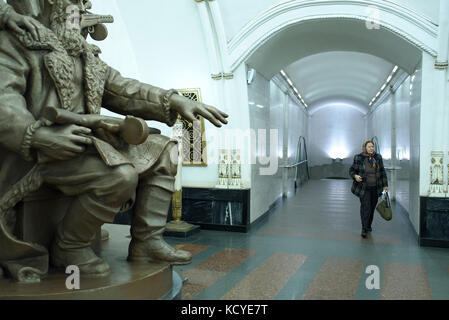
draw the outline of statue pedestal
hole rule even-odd
[[[164,236],[183,238],[186,238],[190,236],[199,232],[200,230],[200,226],[190,224],[186,222],[182,221],[177,222],[175,221],[171,221],[166,224],[166,228],[164,234]]]
[[[80,282],[80,290],[67,290],[66,285],[66,280],[69,275],[64,273],[65,270],[58,270],[50,269],[48,276],[39,283],[33,284],[19,284],[9,279],[0,279],[0,300],[10,299],[39,300],[138,300],[167,299],[180,299],[182,281],[179,275],[173,271],[172,266],[166,263],[131,263],[126,260],[130,240],[129,235],[129,226],[105,224],[103,228],[109,232],[110,236],[109,240],[102,242],[100,256],[111,266],[111,273],[108,277],[100,278],[86,278],[81,275]]]

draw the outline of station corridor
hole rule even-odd
[[[267,218],[256,225],[247,234],[204,230],[188,239],[165,238],[169,243],[193,253],[194,257],[191,265],[174,267],[183,279],[187,278],[182,291],[182,298],[187,300],[280,299],[284,300],[321,299],[377,300],[384,299],[449,299],[449,256],[445,248],[419,247],[413,228],[401,206],[393,202],[394,216],[391,222],[385,222],[376,211],[372,231],[365,240],[360,235],[361,228],[359,211],[360,201],[350,192],[351,180],[323,180],[309,180],[296,194],[280,203]],[[380,271],[380,289],[367,290],[365,283],[370,274],[364,272],[369,265],[376,265]]]

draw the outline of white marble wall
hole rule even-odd
[[[421,150],[420,145],[420,136],[423,130],[421,127],[421,105],[422,69],[420,65],[412,76],[410,81],[413,85],[410,92],[411,96],[410,103],[410,153],[409,176],[410,185],[409,186],[409,196],[410,200],[409,205],[409,217],[414,227],[417,234],[419,234],[420,206],[420,154]]]
[[[257,163],[251,165],[251,223],[263,214],[268,211],[271,205],[282,196],[284,182],[287,187],[287,192],[292,192],[294,187],[294,170],[280,168],[284,163],[295,164],[296,150],[297,142],[300,136],[306,136],[307,130],[307,113],[304,108],[299,106],[290,98],[276,85],[274,81],[269,81],[256,72],[253,82],[248,87],[248,98],[250,110],[250,119],[251,129],[257,132],[259,130],[265,130],[267,134],[267,140],[266,155],[272,149],[272,156],[277,159],[277,171],[273,174],[265,175],[259,170],[262,168],[267,168],[269,165],[262,165],[257,158]],[[270,141],[269,132],[274,129],[277,133],[277,145],[275,146]],[[288,158],[287,162],[284,161],[283,153],[285,137],[288,145],[286,150]],[[284,132],[284,113],[288,111],[287,132]],[[259,158],[261,151],[258,144],[259,138],[258,136],[256,153]],[[283,170],[286,170],[287,175],[287,180],[283,182]]]
[[[369,138],[377,136],[379,143],[381,153],[384,159],[384,163],[386,167],[392,167],[392,126],[394,125],[396,132],[396,163],[395,167],[401,168],[396,171],[396,179],[393,184],[391,171],[387,171],[388,178],[390,187],[394,186],[395,190],[396,199],[407,211],[417,234],[419,230],[419,184],[420,170],[419,166],[420,160],[420,126],[421,92],[422,73],[420,67],[413,75],[408,77],[396,91],[394,95],[390,95],[388,99],[368,115],[368,134]],[[392,107],[396,108],[396,118],[394,123],[392,123]]]
[[[448,96],[449,84],[448,80],[449,78],[447,69],[439,69],[435,68],[435,59],[427,54],[423,54],[422,67],[421,98],[421,107],[420,122],[421,126],[420,143],[420,195],[424,197],[432,196],[445,197],[445,193],[434,195],[430,195],[430,169],[432,165],[431,160],[431,153],[434,151],[439,151],[444,153],[444,166],[443,178],[445,185],[448,180],[448,174],[447,170],[449,146],[449,141],[447,133],[449,130],[449,101]]]
[[[250,112],[250,128],[255,131],[273,128],[278,129],[278,147],[276,148],[278,155],[280,161],[282,157],[282,143],[283,116],[282,118],[283,100],[282,95],[276,92],[270,84],[270,81],[262,77],[260,74],[256,73],[252,83],[248,87],[248,97]],[[251,165],[251,222],[255,221],[258,217],[268,210],[270,205],[282,194],[282,173],[278,170],[274,176],[260,175],[260,168],[264,167],[258,162]],[[260,156],[261,151],[258,147],[255,155]],[[267,138],[267,145],[270,140]]]
[[[343,163],[352,164],[353,156],[357,153],[361,153],[361,147],[366,137],[366,120],[363,114],[354,108],[344,104],[329,104],[329,106],[322,108],[309,117],[309,158],[311,167],[322,165],[331,164],[333,158],[340,158],[344,160]]]
[[[396,171],[396,199],[408,212],[410,209],[409,200],[410,176],[410,120],[410,102],[411,98],[410,93],[410,78],[409,76],[395,93],[396,117],[396,166],[402,168]]]
[[[388,100],[381,105],[371,114],[367,116],[368,122],[368,132],[367,139],[371,139],[377,137],[380,149],[380,152],[383,158],[386,165],[390,165],[391,155],[391,105],[392,101],[390,97]]]

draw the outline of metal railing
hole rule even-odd
[[[304,136],[300,136],[298,141],[296,155],[296,163],[289,165],[284,165],[279,167],[289,169],[295,168],[295,190],[298,186],[306,181],[310,180],[310,176],[308,163],[308,159],[306,141]],[[305,175],[304,173],[305,170]],[[299,184],[298,182],[299,179]]]
[[[302,164],[305,163],[309,162],[307,161],[309,160],[305,160],[291,165],[281,166],[279,167],[284,168],[292,168],[297,167]]]

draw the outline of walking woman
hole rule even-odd
[[[353,194],[360,198],[361,205],[360,210],[362,226],[362,231],[361,236],[366,239],[367,233],[372,231],[372,224],[375,210],[377,205],[378,199],[382,194],[383,190],[388,191],[388,182],[386,172],[383,163],[382,156],[374,151],[375,147],[373,141],[367,141],[363,147],[363,151],[359,154],[355,155],[353,164],[350,169],[349,173],[353,180],[353,184],[351,190]]]

